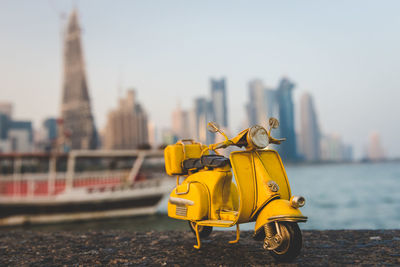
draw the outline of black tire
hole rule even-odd
[[[198,229],[200,238],[204,238],[208,237],[211,233],[213,229],[213,227],[209,226],[199,226]],[[188,221],[189,225],[190,228],[192,232],[196,235],[194,227],[195,227],[196,223],[194,222]]]
[[[288,242],[284,242],[281,246],[274,250],[269,251],[270,253],[277,261],[286,262],[294,260],[300,253],[302,246],[302,234],[300,229],[297,223],[289,222],[279,222],[281,232],[286,232],[289,234],[289,238]]]

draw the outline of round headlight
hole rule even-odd
[[[263,127],[258,125],[254,125],[256,126],[251,127],[249,131],[249,139],[252,144],[257,148],[262,149],[268,146],[269,142],[268,134],[266,129]]]
[[[290,203],[292,207],[296,208],[303,207],[305,204],[305,198],[301,196],[292,196],[290,200]]]

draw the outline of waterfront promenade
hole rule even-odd
[[[143,232],[121,231],[57,232],[14,230],[8,231],[4,229],[0,233],[0,266],[45,266],[80,265],[84,266],[101,265],[149,266],[255,266],[276,265],[272,257],[262,249],[262,242],[253,241],[250,231],[242,232],[241,239],[238,244],[228,244],[229,240],[234,239],[234,232],[214,231],[209,239],[203,241],[201,251],[195,250],[193,246],[195,239],[192,233],[188,231]],[[303,231],[303,249],[301,255],[292,263],[284,266],[317,266],[372,265],[400,266],[400,230],[337,230],[335,231]]]

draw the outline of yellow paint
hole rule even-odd
[[[267,223],[275,220],[280,221],[303,221],[307,219],[305,216],[303,216],[299,209],[293,208],[288,200],[284,199],[277,199],[271,201],[265,208],[261,210],[257,217],[255,228],[255,232],[256,232]]]
[[[254,173],[252,161],[252,153],[245,151],[236,151],[231,153],[230,158],[235,177],[239,190],[239,207],[238,214],[237,223],[241,223],[248,222],[251,215],[255,207],[255,186]]]
[[[172,204],[168,201],[168,216],[174,218],[178,219],[191,220],[193,221],[202,219],[207,218],[209,209],[209,202],[207,189],[201,183],[195,182],[189,183],[183,183],[177,187],[171,192],[170,197],[193,201],[195,203],[192,205],[178,205]],[[187,216],[183,216],[177,215],[177,209],[187,209]],[[187,187],[189,190],[187,194],[176,194],[179,193],[183,193],[187,191]]]
[[[197,241],[197,245],[194,245],[194,248],[199,249],[200,249],[201,245],[200,236],[199,237],[199,232],[198,228],[199,226],[197,223],[195,226],[195,233]]]
[[[199,158],[203,153],[203,151],[207,146],[197,143],[190,139],[186,140],[180,140],[175,144],[167,146],[164,151],[165,166],[167,174],[172,176],[173,175],[180,175],[184,174],[182,167],[182,163],[185,159],[194,158]],[[207,150],[204,154],[205,155],[209,154]],[[184,144],[184,142],[188,142],[190,144]]]
[[[236,224],[236,239],[228,242],[231,244],[233,244],[238,242],[240,238],[240,231],[239,224]]]
[[[198,230],[198,226],[230,227],[236,224],[236,240],[229,243],[236,243],[240,237],[239,224],[256,221],[256,232],[266,223],[273,221],[307,221],[298,209],[292,207],[289,202],[291,192],[286,173],[279,154],[273,150],[256,150],[248,144],[247,136],[249,129],[246,129],[233,138],[220,143],[210,145],[206,147],[196,143],[196,152],[192,152],[201,156],[202,152],[208,152],[216,149],[225,148],[231,145],[244,145],[246,150],[231,152],[230,160],[234,175],[236,184],[232,180],[233,176],[230,166],[212,169],[205,168],[186,176],[184,181],[171,192],[168,207],[168,215],[173,218],[191,221],[196,223],[195,231],[197,240],[196,249],[201,246]],[[177,155],[182,152],[168,152],[165,159],[176,161],[182,160],[186,155]]]

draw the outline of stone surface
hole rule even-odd
[[[214,231],[209,238],[203,240],[201,251],[193,248],[195,239],[192,233],[188,231],[145,232],[114,231],[64,232],[51,232],[16,230],[1,230],[0,235],[0,266],[43,266],[80,265],[84,266],[101,265],[170,266],[252,266],[279,265],[267,252],[262,249],[262,242],[255,241],[251,238],[252,232],[242,232],[240,243],[228,245],[228,241],[235,238],[234,232]],[[280,265],[285,266],[314,266],[375,265],[400,266],[400,230],[341,230],[337,231],[303,231],[303,248],[299,257],[293,263]]]

